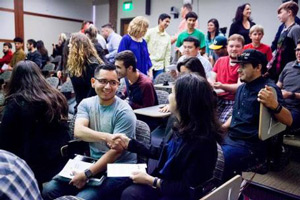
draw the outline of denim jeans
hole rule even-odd
[[[119,199],[122,192],[126,187],[132,183],[132,181],[128,178],[106,178],[101,185],[95,186],[86,185],[81,189],[77,189],[75,186],[71,185],[66,181],[61,180],[57,179],[54,176],[54,179],[53,179],[44,186],[42,194],[44,199],[46,200],[50,199],[54,199],[65,195],[73,195],[82,198],[86,200],[90,200],[99,199],[103,200],[107,199],[111,200],[115,199]]]

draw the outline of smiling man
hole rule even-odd
[[[213,69],[212,76],[212,86],[216,89],[221,89],[225,91],[218,94],[218,110],[219,120],[223,123],[230,117],[232,110],[232,105],[233,107],[235,93],[237,89],[240,84],[237,71],[239,67],[239,64],[232,62],[237,59],[237,57],[241,54],[243,50],[244,40],[243,36],[238,34],[234,34],[228,38],[228,42],[227,49],[229,56],[220,57],[215,64]]]
[[[164,13],[159,16],[158,20],[158,24],[159,25],[154,28],[149,29],[146,34],[145,39],[147,43],[151,61],[152,63],[152,67],[150,70],[150,76],[152,73],[153,79],[159,74],[165,71],[165,67],[169,65],[170,65],[171,49],[171,38],[169,34],[165,31],[168,26],[169,26],[171,17],[168,14]]]
[[[267,61],[265,56],[259,51],[252,49],[244,51],[242,55],[238,59],[232,62],[241,63],[238,71],[240,79],[243,83],[237,90],[232,116],[228,120],[223,126],[224,128],[228,128],[228,133],[222,146],[225,162],[224,175],[224,179],[227,180],[234,176],[235,173],[239,173],[253,166],[257,159],[261,160],[265,160],[266,154],[266,142],[259,140],[258,136],[259,118],[260,103],[267,107],[277,120],[289,126],[292,124],[292,118],[291,114],[284,106],[282,95],[279,88],[271,81],[262,77],[262,74],[265,73]],[[277,93],[277,101],[275,95],[271,87],[275,89]]]
[[[116,133],[122,133],[131,138],[135,138],[136,117],[128,104],[115,95],[117,89],[119,84],[117,73],[114,65],[102,65],[95,69],[95,77],[91,79],[91,83],[97,94],[96,96],[82,100],[78,107],[77,117],[75,123],[75,137],[87,142],[89,142],[91,157],[99,160],[89,168],[83,172],[77,173],[69,183],[54,179],[45,186],[43,192],[44,199],[53,199],[65,195],[75,195],[87,200],[96,199],[118,199],[123,189],[130,183],[129,178],[106,178],[102,184],[97,186],[91,186],[87,184],[88,180],[99,173],[105,171],[108,163],[136,163],[136,154],[128,152],[121,153],[115,150],[109,149],[106,143],[111,142],[112,135]]]

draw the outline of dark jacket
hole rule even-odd
[[[202,138],[184,139],[180,147],[176,152],[175,155],[170,164],[171,174],[167,176],[160,173],[160,170],[164,168],[168,158],[167,153],[167,144],[163,141],[160,147],[151,146],[148,148],[142,144],[133,139],[129,141],[128,150],[154,159],[159,159],[158,167],[154,171],[152,175],[162,179],[161,188],[161,192],[163,196],[174,197],[182,197],[182,199],[191,199],[191,187],[196,187],[213,177],[213,171],[215,167],[217,156],[217,149],[216,140],[206,137],[200,137]],[[173,137],[173,130],[167,136],[165,141],[171,141],[167,138],[175,139]]]
[[[39,68],[42,68],[42,57],[40,53],[36,50],[33,52],[29,52],[27,55],[26,60],[29,60],[35,62]]]
[[[65,163],[60,154],[60,148],[67,143],[70,139],[68,132],[68,126],[67,121],[63,121],[55,118],[52,122],[45,116],[46,109],[47,109],[45,105],[40,103],[30,103],[22,98],[16,98],[8,101],[5,107],[2,122],[0,128],[0,148],[11,152],[24,159],[31,168],[32,169],[39,184],[48,181],[61,170]]]

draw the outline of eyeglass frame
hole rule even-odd
[[[110,86],[114,86],[115,87],[119,85],[120,83],[120,82],[115,80],[111,80],[103,79],[102,77],[102,79],[94,77],[93,78],[98,81],[101,85],[105,85],[106,86],[109,82]],[[101,82],[104,81],[104,83]]]

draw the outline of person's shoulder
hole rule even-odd
[[[221,65],[222,63],[222,65],[227,62],[228,62],[230,58],[228,57],[230,56],[221,56],[223,57],[219,57],[215,64],[215,67],[217,65]]]
[[[202,37],[202,35],[205,36],[204,32],[199,29],[195,29],[195,31],[196,33],[201,35]]]
[[[82,100],[79,104],[80,105],[84,105],[91,106],[98,102],[99,102],[99,98],[96,94],[96,96],[89,97]]]
[[[250,43],[248,44],[246,44],[243,49],[249,49],[253,48],[252,44]]]
[[[133,111],[129,104],[128,103],[117,96],[115,96],[115,106],[116,104],[115,108],[116,112],[120,112],[129,114],[132,113],[133,113]]]
[[[144,74],[140,72],[139,77],[140,75],[139,79],[140,81],[139,82],[144,85],[153,85],[152,81],[149,77]]]

